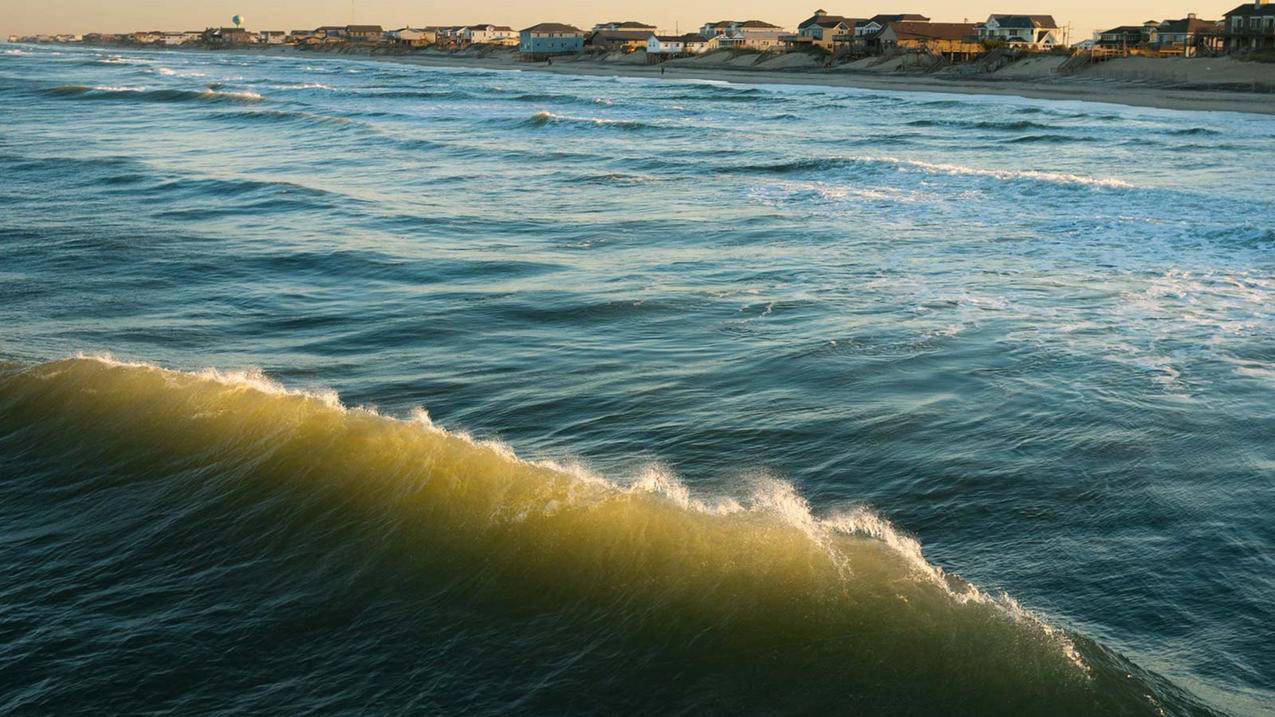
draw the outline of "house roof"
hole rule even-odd
[[[463,29],[471,30],[492,31],[513,31],[509,26],[500,26],[492,24],[479,24],[467,26]]]
[[[1000,27],[1015,29],[1027,29],[1046,28],[1053,29],[1058,27],[1053,17],[1049,15],[1025,15],[1003,14],[994,14],[990,17],[998,22]]]
[[[764,21],[756,20],[739,21],[726,20],[708,23],[708,27],[717,28],[741,27],[743,28],[763,28],[782,29],[778,26]]]
[[[583,31],[573,26],[568,24],[549,22],[544,22],[524,29],[520,32],[547,33],[564,33],[583,34]]]
[[[356,33],[379,33],[384,31],[380,25],[349,25],[344,28],[347,32]]]
[[[888,15],[877,15],[871,18],[863,20],[859,20],[854,23],[854,28],[865,27],[875,23],[879,26],[878,30],[870,36],[875,37],[893,22],[928,22],[929,18],[919,14],[890,14]]]
[[[1238,16],[1243,17],[1266,16],[1275,16],[1275,5],[1269,2],[1256,6],[1251,2],[1242,5],[1224,14],[1224,17]]]
[[[651,31],[627,30],[599,30],[589,34],[590,42],[595,43],[599,41],[615,41],[638,40],[647,40],[651,35]]]
[[[1128,25],[1124,26],[1120,26],[1099,32],[1100,35],[1123,34],[1142,33],[1146,27],[1145,25]]]
[[[817,10],[816,14],[804,21],[798,25],[798,30],[818,24],[825,27],[832,25],[824,25],[825,22],[831,22],[833,26],[838,22],[845,21],[848,19],[842,16],[829,14],[822,10]]]
[[[1185,18],[1177,20],[1165,20],[1158,28],[1159,32],[1172,33],[1194,33],[1215,30],[1218,23],[1215,21],[1209,21],[1196,18]]]
[[[890,23],[888,29],[894,33],[897,38],[903,39],[966,40],[974,41],[977,36],[977,25],[972,23],[935,23],[915,21],[900,21]]]
[[[632,29],[636,30],[641,29],[652,28],[656,26],[638,21],[612,21],[600,23],[596,26],[609,27],[613,27],[619,30]]]
[[[882,25],[887,25],[892,22],[928,22],[929,18],[921,14],[907,13],[902,14],[879,14],[865,20],[859,21],[860,26],[875,23]]]
[[[649,37],[655,37],[658,41],[663,42],[694,43],[703,43],[707,42],[703,36],[697,33],[688,33],[681,35],[674,36],[668,35],[649,35]]]

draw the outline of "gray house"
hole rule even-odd
[[[570,25],[558,23],[541,23],[520,31],[520,52],[524,59],[538,60],[557,55],[577,54],[584,50],[584,31]]]

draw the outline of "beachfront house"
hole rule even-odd
[[[832,39],[832,49],[838,51],[850,51],[856,54],[869,54],[881,52],[882,49],[880,39],[881,34],[891,23],[898,22],[922,23],[929,22],[929,17],[916,13],[894,13],[890,14],[879,14],[867,19],[855,21],[848,33],[836,33]]]
[[[424,32],[432,33],[433,39],[430,44],[447,47],[455,46],[461,44],[459,36],[460,32],[464,30],[466,26],[426,26],[421,28],[416,28]]]
[[[585,32],[569,24],[546,22],[521,30],[520,34],[519,51],[524,60],[538,61],[555,56],[583,53]]]
[[[657,32],[657,27],[643,22],[635,21],[611,21],[596,24],[592,29],[594,32],[603,31],[631,31],[653,33]]]
[[[421,47],[433,44],[436,39],[436,32],[425,28],[418,28],[404,27],[387,32],[387,37],[395,44],[411,47]]]
[[[834,45],[834,38],[852,33],[854,27],[863,19],[828,14],[824,9],[817,9],[812,16],[798,25],[796,36],[787,37],[788,44],[795,46],[817,46],[830,51]]]
[[[259,44],[276,45],[281,45],[286,44],[288,40],[288,34],[284,31],[259,31],[257,40]]]
[[[209,46],[220,47],[256,44],[257,35],[241,27],[222,27],[220,28],[208,28],[201,35],[201,41]]]
[[[929,18],[923,15],[915,13],[898,13],[894,14],[879,14],[857,23],[853,29],[854,36],[862,38],[877,37],[891,22],[928,22]]]
[[[1094,44],[1099,47],[1110,50],[1124,50],[1142,47],[1154,41],[1159,23],[1155,21],[1148,21],[1140,25],[1128,25],[1111,28],[1097,33]]]
[[[383,28],[379,25],[346,25],[341,36],[351,42],[376,43],[383,41],[385,34]]]
[[[790,33],[778,26],[767,22],[757,20],[737,21],[726,20],[708,23],[701,27],[700,34],[707,39],[715,39],[720,47],[742,48],[763,51],[780,47],[785,43],[785,39]]]
[[[491,24],[478,24],[465,27],[458,32],[458,39],[464,44],[477,44],[510,46],[518,44],[518,34],[510,27]]]
[[[889,23],[879,36],[881,46],[883,50],[895,49],[939,55],[952,61],[965,61],[981,55],[984,49],[978,35],[978,25],[971,23],[941,23],[901,21]]]
[[[1202,52],[1211,53],[1222,50],[1222,37],[1220,31],[1221,21],[1201,20],[1193,12],[1185,18],[1174,20],[1165,20],[1156,27],[1147,46],[1162,55],[1168,54],[1194,57]]]
[[[696,32],[677,36],[653,34],[649,36],[646,46],[647,55],[671,57],[675,56],[701,54],[707,51],[710,46],[710,42]]]
[[[981,40],[1002,42],[1011,47],[1044,51],[1062,44],[1063,33],[1051,15],[1028,15],[992,14],[979,30],[979,36]]]
[[[630,53],[646,47],[651,31],[622,30],[599,30],[586,34],[584,45],[586,49]]]
[[[1246,49],[1275,48],[1275,4],[1268,0],[1254,0],[1224,14],[1222,33],[1224,46],[1227,51]]]

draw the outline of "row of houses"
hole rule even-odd
[[[799,24],[794,32],[761,20],[723,20],[704,24],[697,33],[682,35],[660,35],[653,26],[635,22],[601,24],[590,33],[561,23],[544,23],[521,31],[519,46],[523,55],[532,59],[581,52],[591,48],[632,51],[643,48],[651,55],[676,55],[697,54],[723,48],[738,48],[767,51],[819,48],[832,53],[873,54],[894,50],[921,51],[956,59],[968,59],[996,46],[1029,51],[1049,51],[1071,44],[1067,31],[1049,14],[1011,13],[992,14],[984,22],[935,22],[920,13],[889,13],[860,18],[836,15],[820,9]],[[1184,18],[1148,22],[1135,26],[1123,26],[1094,34],[1083,46],[1141,48],[1159,55],[1195,56],[1275,47],[1275,0],[1251,0],[1224,14],[1222,21],[1202,20],[1193,13]]]
[[[949,54],[982,52],[988,43],[997,42],[1028,49],[1047,50],[1062,42],[1062,32],[1048,15],[992,15],[983,23],[931,23],[928,17],[915,13],[879,14],[869,18],[851,18],[818,10],[794,31],[763,20],[719,20],[703,24],[696,33],[662,34],[655,25],[634,20],[601,22],[588,31],[566,23],[544,22],[515,32],[511,27],[488,23],[454,26],[406,27],[388,30],[378,25],[321,26],[312,30],[280,30],[250,31],[241,27],[222,27],[186,32],[146,31],[122,35],[90,35],[84,39],[92,42],[171,46],[191,44],[214,47],[287,44],[309,46],[350,43],[379,45],[463,47],[471,45],[515,46],[526,59],[542,59],[594,50],[633,52],[641,49],[654,56],[696,55],[721,49],[739,49],[763,52],[786,51],[816,47],[832,52],[846,51],[867,54],[895,47],[939,49]]]
[[[841,55],[867,55],[899,50],[936,54],[952,59],[967,59],[997,47],[1042,52],[1069,45],[1068,33],[1050,14],[994,13],[981,22],[935,22],[921,13],[890,13],[861,18],[833,14],[821,9],[797,25],[795,31],[761,20],[722,20],[705,23],[695,33],[662,33],[655,25],[632,20],[600,22],[587,31],[566,23],[545,22],[517,31],[508,26],[489,23],[448,26],[405,27],[388,30],[378,25],[322,26],[312,30],[250,31],[241,27],[210,28],[202,31],[150,31],[119,35],[85,35],[85,42],[207,46],[274,45],[323,46],[337,44],[419,47],[464,47],[473,45],[517,47],[524,60],[540,60],[594,50],[613,52],[645,51],[652,58],[701,54],[725,48],[770,52],[818,49]],[[1199,19],[1194,13],[1184,18],[1113,27],[1076,46],[1117,53],[1140,52],[1188,56],[1275,47],[1275,0],[1249,0],[1215,21]],[[67,36],[42,36],[25,40],[65,42],[81,40]]]
[[[1222,21],[1202,20],[1192,13],[1185,18],[1173,20],[1147,21],[1139,25],[1129,25],[1119,26],[1097,33],[1092,45],[1101,49],[1126,53],[1141,51],[1157,54],[1180,55],[1189,57],[1204,53],[1215,54],[1224,49],[1224,40],[1220,28]]]
[[[1188,57],[1204,54],[1216,54],[1246,50],[1275,48],[1275,4],[1268,0],[1253,0],[1226,13],[1221,20],[1205,20],[1192,13],[1185,18],[1159,21],[1152,20],[1136,25],[1122,25],[1097,33],[1092,46],[1111,52],[1128,53],[1143,52],[1161,55],[1179,55]]]
[[[641,23],[638,28],[596,28],[591,33],[562,23],[543,23],[521,31],[519,50],[528,59],[542,59],[556,55],[580,53],[592,48],[629,51],[645,49],[648,55],[690,55],[731,48],[768,52],[818,48],[832,53],[871,54],[893,49],[922,50],[955,58],[980,54],[990,46],[999,45],[1044,52],[1064,43],[1064,33],[1051,16],[994,14],[982,23],[932,23],[928,17],[917,13],[879,14],[869,18],[854,18],[831,14],[821,9],[797,26],[796,32],[761,20],[722,20],[704,24],[696,34],[664,35]]]

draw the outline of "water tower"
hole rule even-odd
[[[245,22],[245,18],[241,15],[236,14],[231,18],[232,22],[236,28],[242,28]]]

